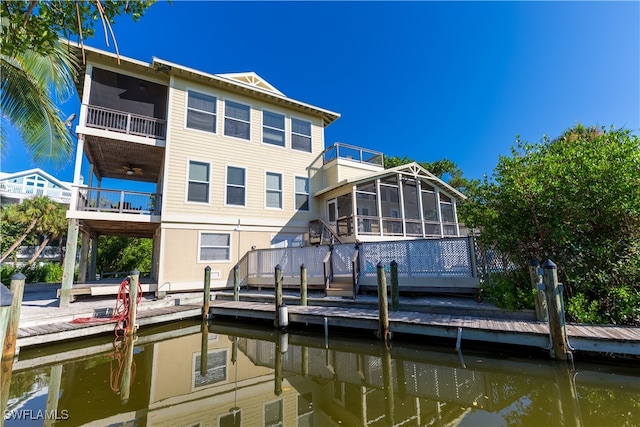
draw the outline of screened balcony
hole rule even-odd
[[[113,72],[94,67],[91,76],[91,87],[88,105],[84,105],[86,117],[85,125],[89,128],[103,129],[124,134],[160,139],[166,139],[167,91],[167,86],[138,78]]]

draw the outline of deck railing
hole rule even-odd
[[[323,156],[324,165],[325,164],[334,159],[345,159],[361,163],[369,164],[383,167],[384,163],[383,160],[384,158],[383,153],[341,143],[335,143],[324,151]]]
[[[160,215],[161,199],[161,195],[151,193],[132,191],[112,190],[101,188],[84,188],[80,190],[80,196],[78,200],[77,210],[84,211],[123,213],[151,215]]]
[[[64,204],[70,204],[71,192],[72,191],[60,188],[44,188],[8,182],[0,182],[0,194],[7,197],[20,199],[31,198],[35,196],[46,196],[55,201]]]
[[[143,116],[96,106],[90,105],[87,108],[87,116],[86,127],[96,128],[133,135],[163,139],[166,137],[166,121],[156,118]]]

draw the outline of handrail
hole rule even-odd
[[[321,218],[317,219],[321,224],[330,234],[338,243],[342,244],[344,243],[338,234],[332,229],[330,225]]]
[[[359,249],[356,244],[355,250],[351,258],[352,268],[353,292],[353,299],[355,300],[359,290]]]
[[[332,278],[330,262],[332,253],[330,250],[325,256],[323,260],[323,271],[324,275],[325,289],[329,289],[329,285]]]
[[[165,139],[166,135],[166,120],[136,114],[94,105],[87,105],[87,117],[86,124],[88,127],[101,128],[111,131],[128,134],[154,138]]]

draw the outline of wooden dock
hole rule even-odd
[[[509,319],[500,319],[479,317],[464,315],[452,315],[406,311],[390,312],[389,313],[389,332],[452,339],[524,346],[545,349],[550,349],[549,327],[543,322]],[[567,336],[572,350],[586,352],[610,353],[640,356],[640,327],[625,327],[567,324]],[[378,311],[374,309],[334,307],[304,306],[289,305],[287,308],[289,325],[322,325],[326,322],[329,328],[336,327],[370,331],[373,333],[378,330]],[[240,302],[216,300],[211,302],[210,313],[214,316],[261,320],[273,320],[275,313],[275,303]]]
[[[17,342],[18,348],[55,342],[107,333],[113,333],[117,321],[98,317],[93,322],[79,323],[74,323],[70,321],[59,321],[22,327],[18,329]],[[137,317],[137,324],[141,327],[160,323],[176,321],[189,318],[200,317],[202,313],[202,305],[185,304],[187,305],[176,305],[140,310]]]

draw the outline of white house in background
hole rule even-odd
[[[46,196],[59,203],[66,205],[70,203],[72,191],[71,188],[72,183],[59,180],[39,168],[35,168],[28,170],[10,173],[0,172],[0,205],[19,203],[25,199],[31,198],[37,195]]]

